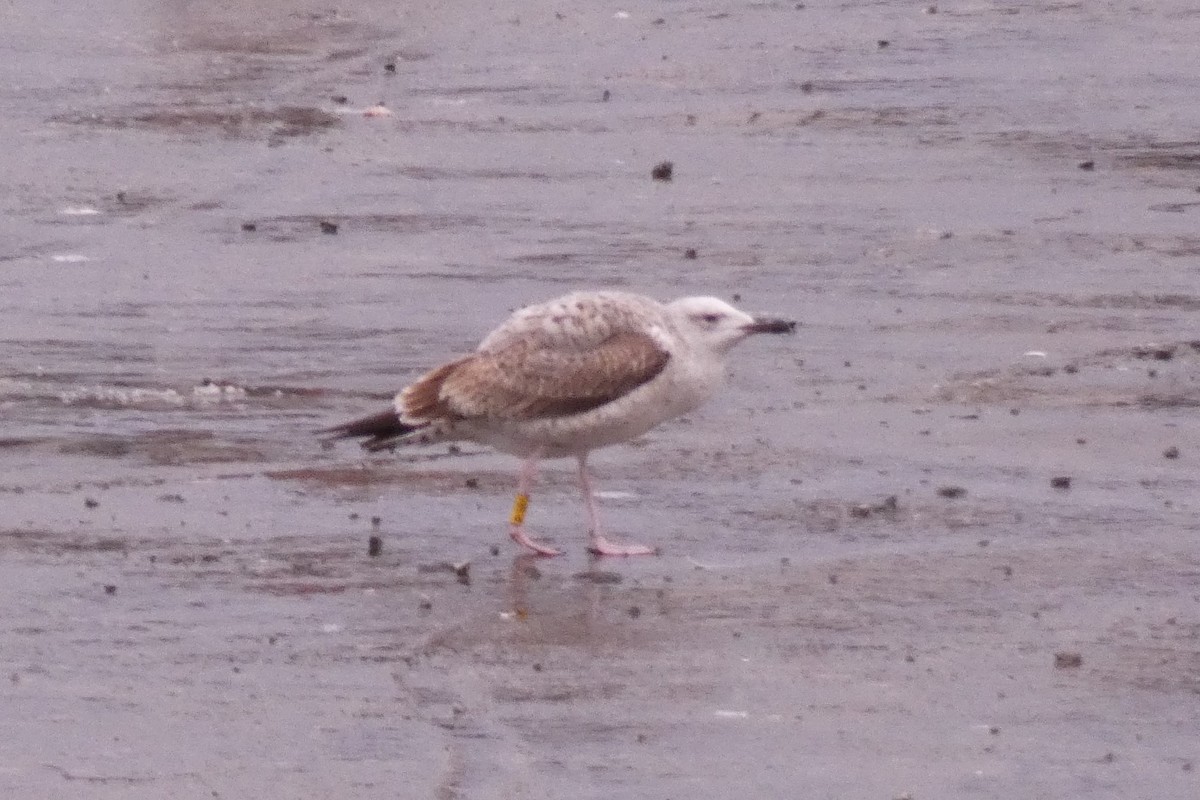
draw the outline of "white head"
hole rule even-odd
[[[673,301],[667,306],[682,333],[695,344],[702,346],[719,355],[724,355],[735,345],[750,335],[757,333],[788,333],[794,331],[795,322],[778,319],[755,318],[714,297],[687,297]]]

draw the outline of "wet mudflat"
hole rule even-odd
[[[5,12],[0,245],[0,598],[6,611],[0,631],[0,785],[10,797],[1112,797],[1195,797],[1200,789],[1200,563],[1198,509],[1200,114],[1194,101],[1200,17],[1187,3],[787,3],[609,6],[574,3],[500,6],[116,3],[103,15],[71,16],[36,1]],[[364,459],[351,447],[321,449],[309,431],[375,408],[419,370],[469,348],[512,308],[574,288],[602,285],[656,294],[712,293],[802,321],[798,337],[748,343],[737,352],[728,389],[709,408],[594,458],[611,532],[664,547],[658,559],[588,561],[571,465],[547,468],[528,519],[533,532],[568,548],[562,560],[518,558],[504,536],[515,463],[471,446]],[[672,161],[671,181],[651,179],[660,162]]]

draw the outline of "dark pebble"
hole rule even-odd
[[[882,49],[886,48],[890,46],[890,40],[880,39],[877,43],[878,48]]]
[[[376,557],[381,554],[383,542],[381,537],[377,535],[370,535],[368,542],[368,555],[371,557]]]
[[[465,480],[465,487],[471,489],[477,489],[479,486],[478,478],[470,477]]]
[[[321,233],[329,235],[333,235],[338,233],[338,224],[328,221],[323,220],[319,222]]]
[[[117,591],[117,586],[114,584],[105,584],[104,589],[105,593],[109,595],[114,595]]]
[[[380,516],[373,516],[371,519],[371,525],[376,528],[380,527],[382,520]]]
[[[631,606],[627,612],[630,617],[635,619],[639,617],[642,612],[639,606]]]
[[[393,74],[396,72],[396,66],[395,62],[387,62],[384,66],[385,72]]]
[[[241,230],[245,232],[255,232],[257,229],[257,225],[252,222],[246,222],[241,224]]]
[[[602,102],[608,102],[611,98],[611,94],[610,90],[605,89],[602,94]]]
[[[665,181],[671,181],[673,178],[673,162],[669,161],[664,161],[657,164],[653,167],[651,175],[654,180]]]
[[[1180,451],[1178,447],[1174,446],[1170,446],[1163,451],[1163,457],[1169,459],[1178,459],[1180,456]]]
[[[1050,482],[1052,487],[1058,489],[1065,490],[1071,487],[1071,476],[1056,476],[1051,478]]]
[[[944,486],[937,489],[937,494],[942,497],[951,499],[960,498],[966,495],[967,491],[964,487],[951,485],[947,486]]]
[[[1093,171],[1095,168],[1095,162],[1092,160],[1087,160],[1079,163],[1078,168],[1085,171]]]
[[[349,102],[349,98],[345,95],[335,95],[330,99],[336,104],[343,105]]]
[[[492,556],[500,556],[500,547],[497,545],[491,545],[489,550]]]
[[[1054,666],[1059,669],[1077,668],[1082,666],[1083,661],[1081,653],[1076,652],[1061,651],[1054,654]]]
[[[687,248],[684,253],[684,258],[690,260],[695,260],[698,256],[698,251],[694,248]]]
[[[89,509],[93,509],[99,507],[99,501],[93,498],[85,498],[84,503],[85,507]]]
[[[621,574],[615,572],[599,570],[589,570],[574,574],[572,577],[578,580],[585,581],[596,584],[618,584],[622,582],[624,578]]]

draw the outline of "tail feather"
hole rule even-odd
[[[411,425],[401,421],[393,409],[381,412],[318,431],[319,435],[325,436],[327,440],[369,437],[360,444],[365,450],[376,451],[394,447],[397,439],[417,430],[418,426]]]

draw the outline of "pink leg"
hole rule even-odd
[[[586,464],[586,454],[579,456],[578,463],[579,481],[588,518],[589,530],[589,544],[588,549],[592,554],[604,556],[658,555],[658,549],[638,544],[619,545],[611,542],[604,537],[602,533],[597,509]]]
[[[537,465],[541,453],[536,453],[525,460],[520,470],[518,488],[510,520],[510,536],[515,542],[539,555],[546,556],[560,555],[561,551],[531,539],[524,531],[524,519],[530,499],[531,491],[537,475]]]

